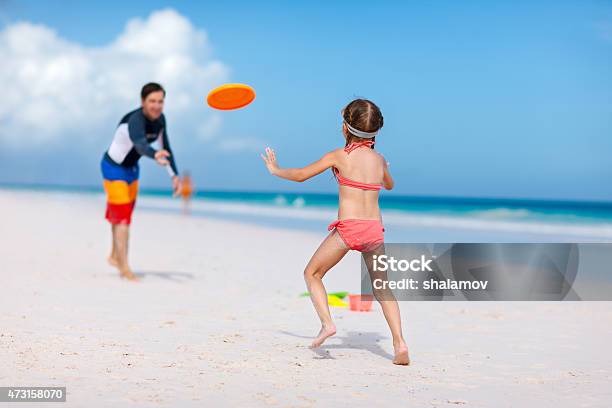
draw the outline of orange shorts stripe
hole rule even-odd
[[[114,205],[129,204],[135,201],[138,193],[138,179],[129,184],[125,181],[119,180],[109,181],[111,180],[104,180],[104,187],[107,197],[107,202]]]

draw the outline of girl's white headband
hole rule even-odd
[[[372,138],[376,136],[378,132],[379,131],[371,132],[366,132],[358,130],[353,127],[345,120],[344,121],[349,131],[356,136],[363,138]]]

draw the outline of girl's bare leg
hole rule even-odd
[[[116,224],[114,230],[114,240],[116,247],[116,254],[117,266],[120,272],[120,277],[132,280],[138,280],[137,276],[133,274],[128,264],[128,251],[129,229],[129,225],[125,224]]]
[[[381,306],[392,335],[395,355],[393,363],[399,365],[409,365],[410,361],[408,352],[408,348],[402,334],[400,310],[397,302],[391,290],[387,289],[373,289],[373,293]],[[373,271],[372,256],[384,254],[384,245],[382,245],[372,252],[364,253],[363,256],[369,271],[372,282],[376,278],[387,280],[386,272],[381,272]]]
[[[332,320],[328,304],[327,293],[323,284],[322,279],[328,271],[340,261],[349,250],[339,236],[336,230],[333,230],[321,244],[310,260],[304,271],[304,276],[311,299],[315,309],[320,319],[322,327],[319,333],[312,343],[311,348],[319,347],[329,337],[336,333],[336,328]]]

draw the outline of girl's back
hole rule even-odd
[[[357,182],[373,185],[382,185],[384,176],[384,160],[382,156],[374,150],[367,146],[363,146],[355,149],[348,153],[343,148],[336,151],[337,159],[337,163],[336,167],[341,177]],[[338,219],[381,219],[378,202],[379,190],[367,190],[341,184],[339,186],[339,204]]]

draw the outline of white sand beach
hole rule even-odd
[[[404,330],[413,362],[409,367],[393,366],[390,335],[378,304],[371,313],[352,312],[343,308],[332,308],[339,332],[317,351],[307,347],[320,326],[309,299],[298,296],[306,288],[301,274],[308,259],[326,234],[279,228],[137,208],[134,217],[130,244],[131,266],[143,278],[138,284],[119,279],[116,271],[105,262],[110,248],[109,226],[104,219],[104,195],[0,190],[2,244],[0,248],[2,291],[0,298],[0,386],[67,386],[65,407],[192,407],[213,406],[268,407],[390,406],[433,407],[609,407],[612,400],[612,302],[402,302],[401,306]],[[353,252],[324,278],[328,290],[359,291],[359,255]]]

